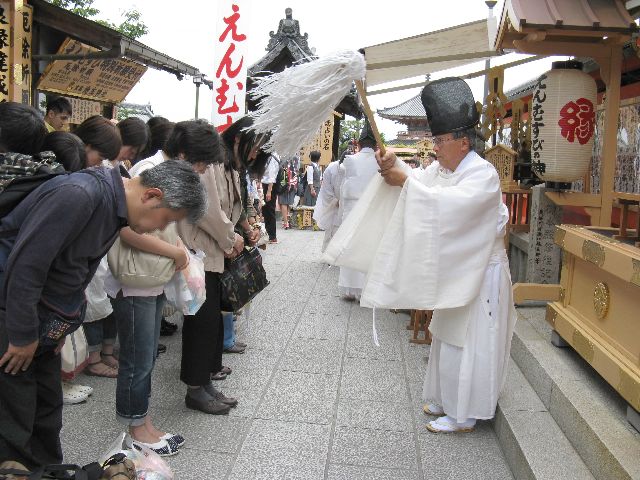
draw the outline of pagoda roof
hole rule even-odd
[[[293,64],[310,61],[317,58],[312,50],[308,47],[308,33],[300,34],[299,21],[292,18],[292,10],[288,7],[285,11],[286,18],[280,20],[277,33],[271,30],[269,43],[265,49],[268,53],[254,64],[248,68],[248,76],[260,76],[272,73],[276,73]]]
[[[398,105],[380,110],[377,110],[378,115],[383,118],[391,120],[416,119],[422,119],[426,120],[427,116],[421,100],[420,95],[417,95]]]
[[[298,20],[292,19],[292,8],[286,8],[285,13],[285,18],[280,20],[277,32],[270,31],[270,39],[266,48],[267,54],[248,68],[247,92],[250,92],[255,86],[254,78],[265,76],[274,73],[282,72],[286,68],[296,64],[308,62],[318,58],[308,44],[308,33],[301,34]],[[346,114],[358,119],[363,116],[355,85],[336,108],[337,112]],[[257,109],[257,102],[248,95],[248,110],[253,111]]]

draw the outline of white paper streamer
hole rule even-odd
[[[373,336],[373,341],[376,347],[380,347],[377,330],[376,327],[376,320],[375,315],[376,307],[373,307],[373,315],[372,313],[373,319],[373,326],[372,324],[373,333],[372,338]]]
[[[286,69],[282,72],[255,79],[257,86],[251,93],[252,98],[259,100],[259,109],[251,113],[254,123],[250,128],[259,133],[273,132],[271,139],[264,149],[268,151],[274,151],[283,156],[297,154],[301,147],[311,142],[323,123],[351,89],[353,81],[365,77],[366,65],[363,55],[355,51],[340,51],[307,63],[302,63]]]

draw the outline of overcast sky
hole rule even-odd
[[[247,65],[252,65],[265,55],[270,31],[277,31],[279,20],[285,17],[285,8],[292,7],[293,18],[299,21],[301,33],[308,33],[308,44],[320,56],[344,49],[356,49],[486,18],[488,10],[484,0],[414,0],[378,2],[357,0],[346,1],[326,0],[321,2],[304,0],[251,0],[248,36]],[[199,69],[213,79],[214,61],[216,0],[182,0],[175,2],[152,0],[96,0],[95,5],[101,12],[100,17],[118,22],[119,12],[134,5],[141,13],[150,32],[138,40],[143,43]],[[155,113],[176,121],[193,118],[195,107],[195,87],[190,78],[179,81],[171,74],[150,69],[125,100],[136,103],[150,103]],[[550,60],[543,60],[508,70],[505,77],[505,91],[539,75],[550,67]],[[369,102],[373,110],[394,106],[419,94],[419,88],[369,97]],[[214,99],[207,87],[200,87],[199,117],[210,119]],[[379,126],[388,139],[395,138],[398,130],[405,130],[404,125],[378,118]],[[482,95],[483,79],[474,79],[469,82],[477,100]],[[478,64],[451,73],[460,74],[479,70],[483,64]],[[495,8],[496,17],[501,13],[503,0]],[[501,59],[493,63],[506,63]]]

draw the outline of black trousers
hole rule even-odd
[[[264,218],[265,228],[271,241],[277,238],[276,229],[276,203],[277,195],[273,194],[271,195],[271,199],[268,203],[266,200],[266,194],[268,190],[269,184],[263,184],[263,192],[265,196],[265,203],[262,209],[262,213]]]
[[[202,386],[210,383],[210,374],[219,372],[222,368],[223,339],[224,335],[223,321],[220,308],[220,273],[205,272],[206,301],[194,316],[185,316],[182,335],[181,381],[190,386]]]
[[[60,440],[60,433],[62,426],[62,412],[61,365],[60,356],[51,351],[42,352],[38,350],[28,370],[15,375],[4,373],[4,366],[0,371],[0,463],[7,460],[17,461],[32,469],[41,465],[62,463],[63,458]],[[8,350],[8,339],[3,318],[0,318],[0,358]]]

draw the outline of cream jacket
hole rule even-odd
[[[224,164],[215,164],[207,167],[206,172],[199,177],[206,188],[208,195],[209,207],[204,217],[194,226],[184,219],[178,223],[178,232],[185,245],[189,248],[202,250],[206,255],[204,262],[205,271],[220,273],[224,271],[224,252],[233,248],[235,241],[234,227],[240,216],[242,210],[239,179],[237,172],[233,171],[225,171]]]

